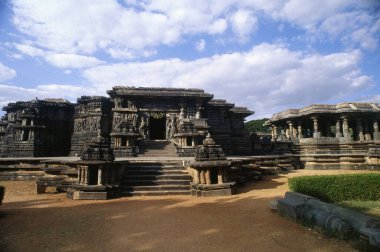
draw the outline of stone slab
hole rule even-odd
[[[191,191],[191,195],[197,197],[213,197],[224,196],[228,196],[233,195],[233,190],[230,188],[224,188],[226,189],[222,189],[205,191],[193,189],[189,190]]]
[[[108,193],[106,192],[87,192],[79,191],[75,191],[73,192],[72,193],[72,198],[70,199],[77,200],[107,200],[108,198]],[[71,195],[71,192],[70,193]]]

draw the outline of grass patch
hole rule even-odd
[[[353,200],[349,201],[342,201],[337,204],[343,207],[350,208],[357,211],[376,217],[380,218],[380,201],[357,201]]]

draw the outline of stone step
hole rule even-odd
[[[173,191],[186,190],[190,190],[190,185],[157,185],[153,186],[127,186],[120,188],[124,191],[134,192],[143,191]]]
[[[190,180],[186,179],[187,180],[182,179],[176,180],[138,180],[137,179],[129,180],[126,179],[121,182],[122,187],[123,186],[128,186],[147,185],[145,186],[152,185],[188,185],[190,184]]]
[[[181,174],[155,175],[147,175],[143,174],[133,175],[127,174],[129,175],[124,175],[123,180],[149,180],[147,181],[154,180],[160,181],[163,180],[182,180],[191,179],[191,176],[187,174]]]
[[[150,170],[146,169],[148,170],[127,170],[125,173],[125,175],[149,175],[153,176],[162,175],[168,175],[183,174],[188,175],[187,171],[185,170],[177,170],[173,169],[167,170]]]
[[[186,168],[181,166],[128,166],[126,170],[127,171],[135,171],[139,170],[144,171],[164,171],[177,170],[181,170],[186,171]]]
[[[122,195],[127,196],[159,196],[178,195],[190,195],[190,190],[180,190],[176,191],[147,191],[129,192],[123,192]]]
[[[174,153],[167,154],[157,153],[143,153],[145,154],[140,154],[137,156],[142,157],[176,157],[178,156]]]
[[[152,196],[175,195],[190,195],[190,187],[191,177],[188,173],[186,168],[182,166],[182,161],[163,162],[159,162],[133,162],[127,166],[121,183],[121,189],[123,194],[129,196]]]

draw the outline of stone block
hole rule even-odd
[[[229,196],[234,194],[236,189],[236,183],[232,182],[228,183],[218,184],[212,184],[208,185],[204,184],[191,184],[191,187],[190,191],[192,196],[199,197],[208,197],[225,196]]]
[[[293,220],[297,220],[298,213],[299,213],[301,209],[305,207],[305,202],[299,199],[289,199],[286,198],[278,200],[278,210],[281,215],[286,216],[292,219]]]
[[[298,220],[296,219],[300,218],[302,209],[306,207],[306,202],[308,199],[312,199],[313,197],[304,194],[293,192],[286,192],[285,197],[286,198],[280,199],[278,201],[278,210],[281,215],[286,216],[287,216],[293,220]]]
[[[206,191],[199,191],[199,194],[196,196],[207,197],[211,197],[224,196],[228,196],[232,195],[232,191],[231,188],[227,188],[225,189],[221,189]]]
[[[88,192],[78,191],[74,191],[72,194],[72,199],[75,200],[104,200],[108,199],[108,195],[107,192]]]

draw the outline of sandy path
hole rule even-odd
[[[8,190],[0,210],[0,251],[151,251],[317,251],[353,251],[349,244],[337,240],[324,237],[316,232],[285,219],[270,211],[269,204],[274,198],[283,196],[288,189],[287,178],[304,174],[325,173],[333,173],[329,171],[318,172],[302,170],[279,176],[266,176],[265,181],[252,184],[243,188],[241,194],[228,197],[214,198],[194,198],[187,196],[125,198],[99,202],[95,201],[73,201],[66,199],[64,194],[52,194],[36,195],[34,182],[1,182]]]

